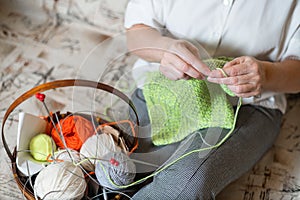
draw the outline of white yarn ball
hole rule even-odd
[[[64,161],[68,161],[76,163],[79,163],[81,161],[80,154],[78,151],[72,149],[68,149],[68,151],[65,149],[61,150],[60,150],[56,152],[55,151],[54,158],[59,161],[61,160]]]
[[[62,162],[56,163],[49,165],[40,171],[36,178],[34,185],[34,191],[37,196],[44,200],[55,199],[72,200],[77,199],[79,200],[83,198],[87,185],[85,180],[84,175],[80,168],[75,166],[71,162],[65,161],[67,162]]]
[[[114,128],[108,125],[104,125],[106,126],[101,126],[97,128],[102,133],[109,134],[107,135],[112,135],[112,136],[116,142],[117,140],[118,142],[120,147],[124,152],[128,152],[128,149],[125,143],[125,140],[121,137],[120,136],[120,132]]]
[[[121,152],[121,148],[116,144],[111,135],[106,134],[102,133],[104,134],[100,134],[94,135],[88,138],[84,143],[81,148],[80,153],[81,159],[89,159],[86,161],[82,162],[82,166],[87,170],[90,171],[94,171],[95,169],[95,164],[97,160],[97,159],[101,159],[107,154],[111,152]]]

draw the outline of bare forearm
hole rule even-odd
[[[139,24],[140,25],[136,25],[131,28],[127,30],[127,44],[129,51],[130,51],[142,58],[148,61],[153,62],[160,62],[163,56],[164,51],[169,47],[173,39],[166,37],[164,37],[156,30],[155,29],[145,25]]]
[[[265,70],[265,82],[263,86],[264,89],[267,90],[271,91],[289,93],[293,93],[300,92],[300,61],[298,60],[286,60],[284,61],[275,63],[267,62],[262,62]]]

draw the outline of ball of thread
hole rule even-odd
[[[63,161],[67,161],[77,163],[79,163],[81,160],[79,152],[74,150],[70,149],[68,151],[65,149],[61,150],[60,150],[56,152],[55,153],[54,158],[56,159],[54,160]]]
[[[39,133],[41,134],[38,134],[31,139],[30,142],[29,146],[30,152],[34,159],[40,161],[46,161],[50,154],[51,156],[52,152],[56,150],[56,146],[55,143],[49,135],[43,133]]]
[[[102,132],[100,133],[104,133],[110,135],[114,138],[114,140],[118,141],[120,147],[124,152],[128,152],[128,149],[126,145],[125,140],[121,137],[120,136],[120,132],[111,126],[107,125],[103,125],[105,126],[100,126],[96,129]]]
[[[116,144],[111,135],[106,134],[102,133],[104,134],[100,134],[94,135],[87,139],[84,144],[83,144],[81,149],[80,152],[81,159],[85,160],[82,164],[82,165],[86,170],[90,171],[94,171],[95,169],[95,164],[97,159],[101,159],[107,154],[111,152],[120,152],[121,148]]]
[[[117,186],[126,186],[134,181],[134,180],[136,173],[136,169],[135,165],[131,159],[125,154],[121,152],[116,152],[118,153],[110,153],[106,154],[103,160],[98,161],[96,165],[95,173],[98,181],[102,186],[115,190],[117,190],[122,189]],[[110,183],[113,182],[114,184]]]
[[[37,196],[44,200],[55,199],[73,200],[76,199],[80,200],[84,195],[87,185],[85,180],[84,175],[80,168],[75,166],[71,162],[65,161],[67,162],[62,162],[56,163],[49,165],[40,171],[36,178],[34,185],[34,191]]]
[[[79,151],[82,145],[86,140],[88,138],[93,135],[95,131],[93,126],[91,122],[88,120],[80,116],[71,116],[64,119],[60,120],[60,125],[59,124],[56,125],[57,130],[61,132],[62,132],[65,141],[68,148],[73,149]],[[66,148],[60,137],[60,136],[59,132],[58,134],[55,128],[53,128],[51,132],[53,140],[54,140],[58,147],[62,148]],[[62,131],[60,131],[60,126],[61,126],[62,127]]]

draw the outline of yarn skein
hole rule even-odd
[[[103,186],[110,189],[117,190],[121,189],[122,188],[118,186],[124,186],[128,185],[133,182],[136,174],[136,167],[132,160],[125,154],[121,152],[114,153],[110,152],[104,156],[104,160],[101,160],[97,162],[95,172],[98,182]]]
[[[56,163],[49,165],[40,171],[36,178],[34,185],[34,194],[44,200],[55,199],[73,200],[76,199],[80,200],[84,195],[87,185],[84,178],[84,175],[80,168],[75,166],[71,162],[65,161],[67,162],[62,162]]]
[[[115,141],[119,141],[119,145],[121,149],[125,152],[128,152],[129,151],[123,138],[121,137],[120,136],[120,132],[112,127],[113,126],[105,125],[104,126],[100,126],[96,129],[102,132],[100,133],[106,133],[104,134],[112,135],[112,137],[113,137]]]
[[[56,146],[54,142],[51,137],[46,134],[42,133],[41,133],[31,138],[29,146],[30,152],[34,159],[40,161],[46,161],[49,155],[52,155],[52,152],[56,150]]]
[[[81,160],[79,152],[74,150],[68,149],[68,152],[67,149],[62,149],[64,150],[60,150],[56,152],[55,152],[54,156],[55,160],[62,161],[67,161],[75,163],[79,163]]]
[[[62,128],[62,133],[65,141],[68,148],[73,149],[79,151],[82,145],[86,140],[88,138],[94,134],[94,128],[91,122],[83,117],[74,115],[61,120],[60,120],[59,124],[56,125],[57,130],[60,131],[60,125]],[[53,128],[51,132],[51,135],[54,140],[59,148],[66,148],[64,145],[63,140],[62,142],[59,132],[58,134],[55,128]]]
[[[120,152],[121,148],[116,144],[111,135],[110,135],[103,133],[104,134],[100,134],[94,135],[87,139],[83,145],[82,146],[80,151],[80,155],[83,160],[86,159],[89,159],[81,163],[84,168],[89,171],[94,171],[95,169],[95,164],[97,159],[103,159],[103,157],[107,154],[111,152]]]

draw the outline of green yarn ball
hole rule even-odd
[[[30,142],[30,150],[31,154],[35,160],[42,161],[46,161],[49,154],[52,154],[52,150],[56,151],[56,145],[52,138],[48,135],[43,133],[40,133],[32,138]],[[53,144],[54,150],[52,147]]]

